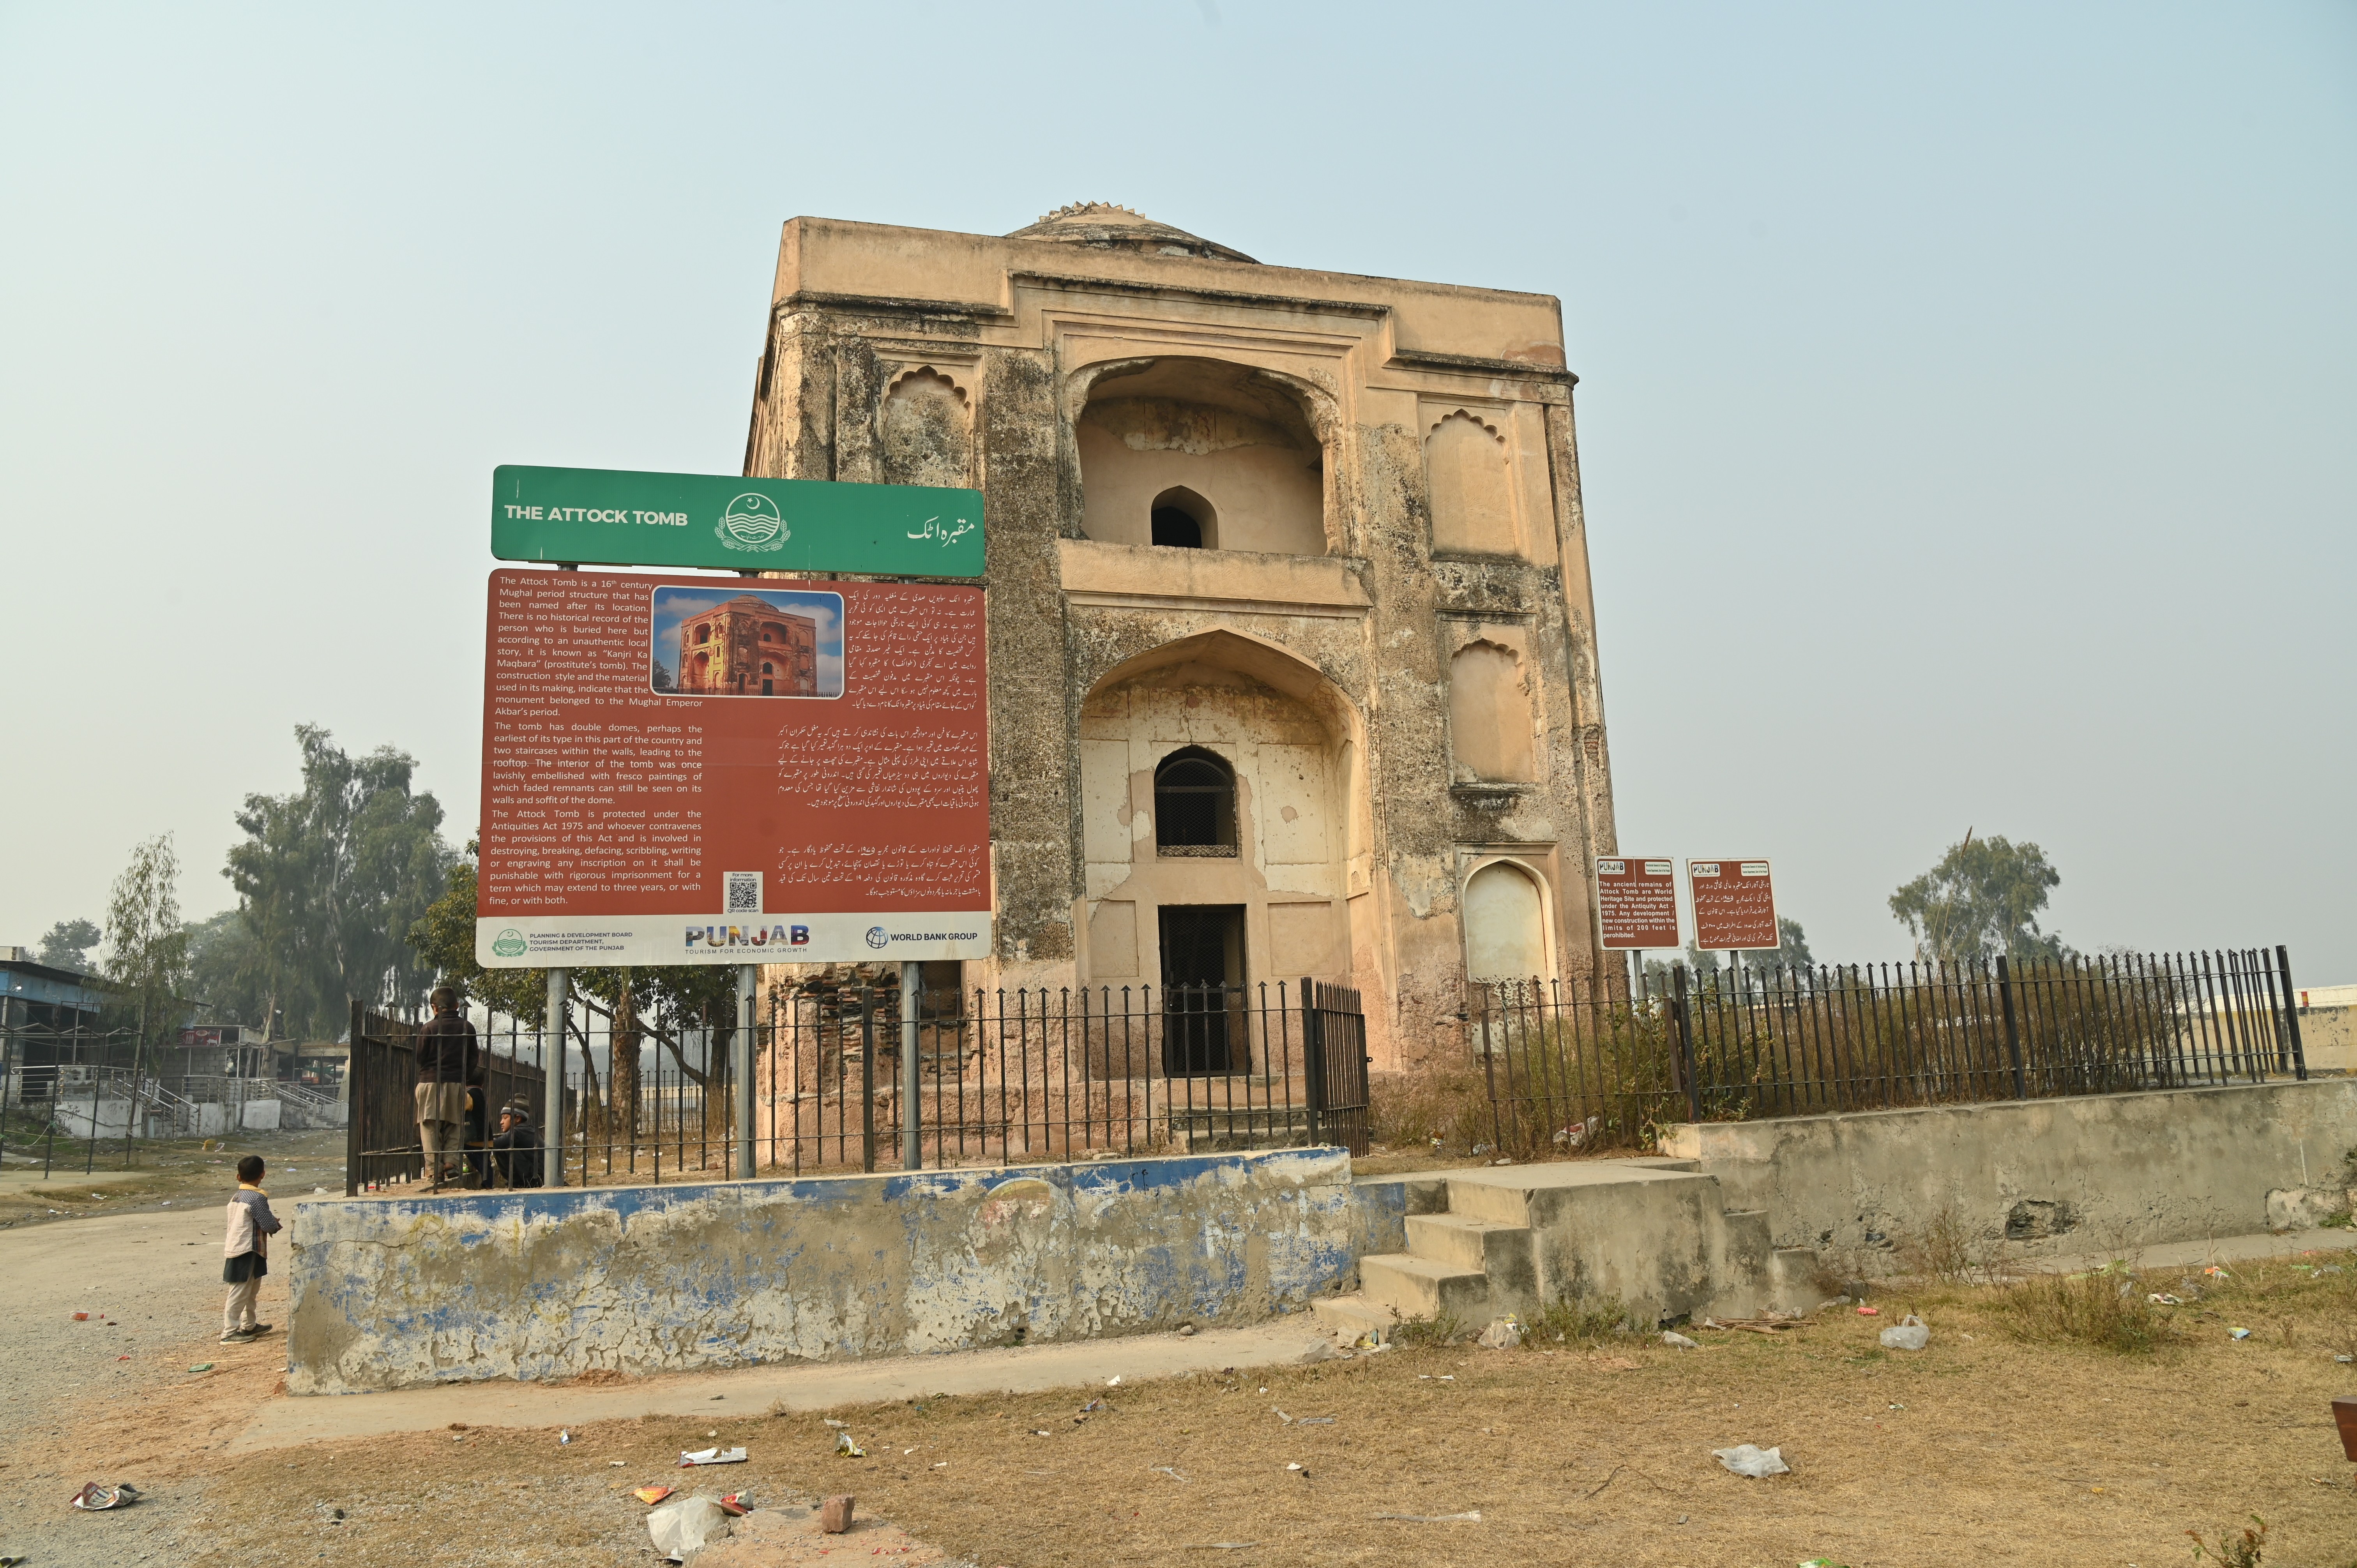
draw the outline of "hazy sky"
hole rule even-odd
[[[219,871],[242,794],[295,786],[296,723],[414,752],[460,840],[475,823],[490,472],[503,462],[737,472],[781,220],[798,213],[1003,233],[1070,199],[1114,199],[1275,263],[1540,291],[1561,297],[1574,370],[1621,846],[1633,854],[1774,856],[1781,902],[1825,959],[1899,957],[1905,941],[1884,900],[1967,829],[2038,841],[2063,873],[2051,923],[2078,947],[2287,944],[2303,982],[2357,982],[2357,7],[2348,4],[1893,6],[1276,5],[1171,0],[1119,6],[0,6],[0,650],[7,682],[0,942],[31,942],[55,918],[95,915],[135,840],[176,832],[191,917],[233,901]]]

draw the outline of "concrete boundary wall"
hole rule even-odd
[[[289,1391],[354,1392],[455,1380],[560,1379],[599,1369],[629,1374],[909,1354],[1256,1322],[1295,1309],[1353,1275],[1360,1216],[1346,1152],[1318,1149],[916,1174],[379,1199],[298,1199],[291,1218]]]
[[[2022,1255],[2067,1254],[2252,1233],[2270,1227],[2270,1194],[2330,1185],[2340,1177],[2344,1153],[2357,1146],[2357,1080],[2340,1079],[1678,1126],[1664,1137],[1663,1153],[1693,1160],[1722,1183],[1728,1208],[1767,1210],[1776,1246],[1874,1248],[1923,1236],[1945,1213],[1958,1222],[1984,1256],[2000,1240]]]

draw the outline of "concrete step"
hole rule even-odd
[[[1361,1259],[1360,1271],[1364,1296],[1378,1309],[1395,1308],[1402,1317],[1455,1317],[1464,1324],[1485,1326],[1491,1317],[1490,1283],[1486,1274],[1410,1254],[1369,1255]]]
[[[1310,1310],[1318,1324],[1340,1341],[1351,1345],[1371,1335],[1374,1343],[1387,1343],[1390,1329],[1398,1321],[1389,1309],[1374,1305],[1361,1294],[1313,1298]]]
[[[1531,1234],[1526,1227],[1509,1226],[1499,1221],[1452,1213],[1406,1216],[1405,1223],[1410,1254],[1469,1272],[1491,1273],[1494,1249],[1501,1245],[1528,1249]]]

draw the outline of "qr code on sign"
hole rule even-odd
[[[725,874],[726,896],[726,912],[729,914],[757,914],[761,912],[761,874],[758,872],[729,872]]]

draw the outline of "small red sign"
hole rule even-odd
[[[1604,949],[1610,950],[1677,948],[1680,944],[1674,861],[1665,857],[1601,856],[1596,860],[1596,882]]]
[[[1773,950],[1780,945],[1770,865],[1765,859],[1689,860],[1688,864],[1696,945],[1705,950]]]

